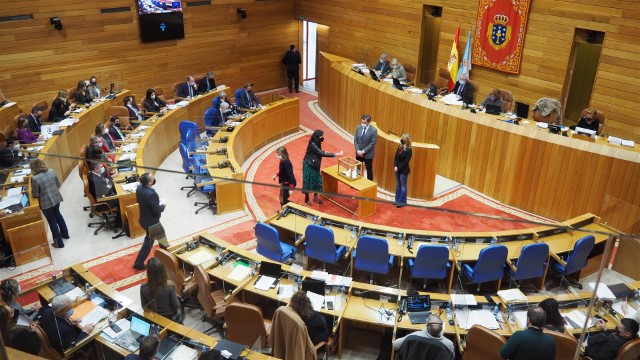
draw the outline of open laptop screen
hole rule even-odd
[[[136,333],[144,336],[148,336],[149,334],[150,328],[150,324],[135,316],[131,316],[131,321],[130,330]]]
[[[430,311],[431,309],[430,299],[430,295],[418,295],[414,296],[407,296],[407,312],[417,312]]]
[[[263,275],[272,277],[277,278],[279,278],[281,274],[281,265],[279,264],[269,262],[265,261],[262,261],[260,267],[260,274]]]

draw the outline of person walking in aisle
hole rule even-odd
[[[290,162],[289,155],[287,150],[283,145],[277,149],[277,156],[279,160],[279,170],[277,174],[273,176],[273,180],[275,180],[277,176],[280,187],[281,185],[279,199],[282,207],[289,202],[289,197],[292,190],[297,185],[291,161]]]
[[[150,227],[160,222],[161,213],[165,210],[166,204],[164,200],[160,200],[158,195],[153,188],[156,182],[153,174],[149,173],[144,173],[140,178],[140,185],[138,185],[136,192],[136,198],[139,205],[139,210],[140,214],[139,223],[146,231],[146,235],[142,246],[132,267],[137,270],[142,270],[146,269],[145,261],[151,250],[154,240],[150,238],[149,231]]]
[[[356,160],[364,162],[367,174],[366,177],[373,182],[373,160],[375,153],[375,146],[377,139],[377,129],[371,125],[371,116],[367,114],[364,114],[361,119],[361,125],[357,127],[354,138],[354,143],[356,154]]]
[[[323,132],[322,130],[315,130],[309,141],[303,163],[303,192],[305,195],[305,203],[310,206],[313,205],[309,197],[309,192],[314,192],[314,196],[313,199],[319,204],[323,203],[317,193],[322,191],[322,180],[320,172],[321,162],[323,157],[332,157],[344,155],[342,151],[335,153],[324,152],[321,147],[322,142],[324,141]]]
[[[401,134],[400,144],[394,158],[394,169],[396,180],[396,191],[395,200],[397,208],[403,207],[407,202],[407,190],[408,176],[410,172],[409,162],[412,156],[411,139],[408,133]]]
[[[302,62],[300,53],[295,49],[295,45],[290,45],[290,50],[283,56],[282,63],[286,66],[287,70],[288,86],[289,93],[293,93],[292,92],[293,87],[295,87],[295,92],[299,94],[299,66]]]
[[[52,233],[53,241],[52,246],[55,248],[64,248],[64,244],[63,239],[70,239],[69,232],[64,218],[60,211],[60,204],[63,200],[59,190],[61,184],[58,177],[53,169],[48,169],[45,163],[39,159],[35,159],[30,162],[31,173],[32,171],[31,186],[32,196],[38,199],[40,208],[48,222]]]

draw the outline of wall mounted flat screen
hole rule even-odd
[[[138,7],[141,38],[143,43],[184,38],[184,25],[181,1],[159,0],[138,0]]]

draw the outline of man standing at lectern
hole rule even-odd
[[[367,174],[367,179],[373,181],[373,171],[372,166],[375,153],[375,146],[377,139],[377,129],[371,125],[371,116],[367,114],[364,114],[361,119],[361,125],[356,130],[354,138],[354,142],[356,153],[356,160],[364,162]]]

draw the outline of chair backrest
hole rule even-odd
[[[154,253],[154,257],[158,259],[163,264],[167,271],[167,278],[174,283],[177,295],[181,297],[183,296],[184,288],[184,278],[183,274],[180,270],[179,266],[178,261],[175,255],[163,249],[157,249]]]
[[[44,331],[38,324],[34,324],[34,330],[41,343],[42,347],[41,349],[41,353],[43,352],[51,359],[55,360],[59,360],[63,358],[63,355],[59,353],[54,349],[52,348],[48,338]]]
[[[423,336],[415,335],[410,335],[404,340],[401,348],[397,352],[396,360],[426,360],[448,358],[450,357],[448,348],[441,342],[435,339],[427,338]]]
[[[68,98],[71,103],[75,102],[76,98],[77,91],[77,87],[72,87],[67,90],[68,92]]]
[[[96,201],[94,197],[91,193],[89,184],[88,177],[87,175],[86,175],[82,177],[82,180],[84,189],[84,193],[91,205],[93,205],[97,202]]]
[[[536,243],[527,245],[522,248],[520,256],[517,262],[517,271],[513,277],[515,280],[528,279],[544,276],[545,267],[549,254],[549,246],[545,243]]]
[[[236,106],[238,106],[238,102],[239,98],[244,91],[244,88],[239,88],[241,89],[237,89],[234,93],[234,101]]]
[[[593,248],[595,244],[595,238],[591,234],[580,239],[576,242],[572,251],[569,255],[566,261],[567,265],[565,268],[565,275],[571,274],[586,267],[588,261],[588,257]]]
[[[305,230],[306,247],[305,251],[307,256],[320,261],[333,264],[335,263],[336,251],[333,231],[329,228],[311,223]]]
[[[211,294],[212,291],[209,277],[201,265],[194,266],[194,276],[198,287],[197,298],[199,303],[202,307],[208,317],[213,317],[215,310],[216,304],[215,300]]]
[[[120,127],[121,129],[125,129],[129,127],[130,125],[130,119],[129,110],[124,106],[112,106],[109,110],[109,119],[113,116],[118,116],[118,117],[120,121]]]
[[[572,359],[578,346],[578,342],[574,336],[564,333],[553,331],[549,331],[545,330],[544,332],[552,336],[556,345],[556,354],[555,358],[559,360],[566,359]]]
[[[291,307],[285,306],[281,306],[274,312],[269,345],[273,351],[273,357],[285,360],[317,360],[317,354],[308,333],[307,327],[299,315]]]
[[[267,333],[264,322],[262,311],[257,306],[243,303],[231,303],[225,308],[226,339],[250,347],[253,345],[260,336],[262,349],[266,347],[267,339]]]
[[[420,246],[416,255],[415,264],[411,272],[411,276],[414,278],[431,279],[442,279],[447,277],[447,264],[449,256],[449,248],[443,245],[436,245],[426,244]]]
[[[42,100],[33,104],[32,107],[37,107],[41,109],[42,113],[42,118],[41,116],[42,121],[46,121],[48,119],[49,111],[50,111],[48,103],[46,100]]]
[[[12,308],[4,303],[0,303],[0,334],[4,341],[9,328],[11,323],[13,319],[14,311]]]
[[[178,98],[178,89],[181,85],[182,84],[186,82],[176,82],[178,83],[174,83],[173,87],[175,98]]]
[[[479,86],[477,82],[472,80],[468,80],[469,83],[473,86],[472,99],[474,104],[475,104],[477,99],[477,95],[479,91]]]
[[[164,91],[162,87],[154,87],[153,89],[157,97],[166,102],[168,100],[166,97],[166,93],[165,95]]]
[[[255,233],[257,241],[257,252],[261,255],[274,261],[282,262],[282,250],[280,244],[278,231],[273,226],[260,222],[258,222],[255,227]]]
[[[404,64],[405,71],[407,75],[407,81],[409,82],[413,82],[415,78],[415,76],[416,70],[414,66],[410,64]]]
[[[186,144],[186,138],[188,129],[189,130],[193,130],[197,132],[198,126],[195,122],[189,121],[181,121],[179,124],[180,142]]]
[[[79,160],[78,163],[79,176],[82,178],[83,176],[87,177],[89,170],[88,166],[87,161],[83,160]],[[87,150],[88,146],[87,144],[81,146],[79,156],[81,158],[85,158],[87,154]]]
[[[474,282],[481,282],[497,280],[502,278],[504,274],[504,267],[508,254],[508,250],[506,246],[502,245],[495,245],[486,247],[481,250],[477,261],[474,268]]]
[[[217,109],[213,107],[207,109],[204,114],[204,119],[205,125],[209,126],[213,126],[213,116],[215,111],[217,111]]]
[[[501,98],[502,98],[503,104],[503,112],[507,112],[511,111],[513,104],[513,95],[511,91],[503,89],[499,89]]]
[[[480,325],[474,325],[468,331],[466,345],[462,360],[490,360],[501,359],[500,353],[500,349],[506,342],[505,338],[495,332]]]
[[[368,236],[363,236],[358,239],[356,247],[356,257],[354,263],[354,269],[383,274],[387,274],[389,270],[388,260],[389,260],[388,244],[386,240],[379,238]]]
[[[444,68],[439,68],[438,70],[438,74],[436,82],[438,89],[446,88],[448,87],[448,83],[450,79],[450,74],[448,70]]]
[[[640,338],[636,338],[636,339],[629,341],[622,346],[619,350],[615,359],[616,360],[636,360],[640,359]]]
[[[190,174],[191,174],[191,164],[188,153],[188,150],[185,144],[181,143],[178,144],[180,153],[182,160],[182,168],[185,173]]]

